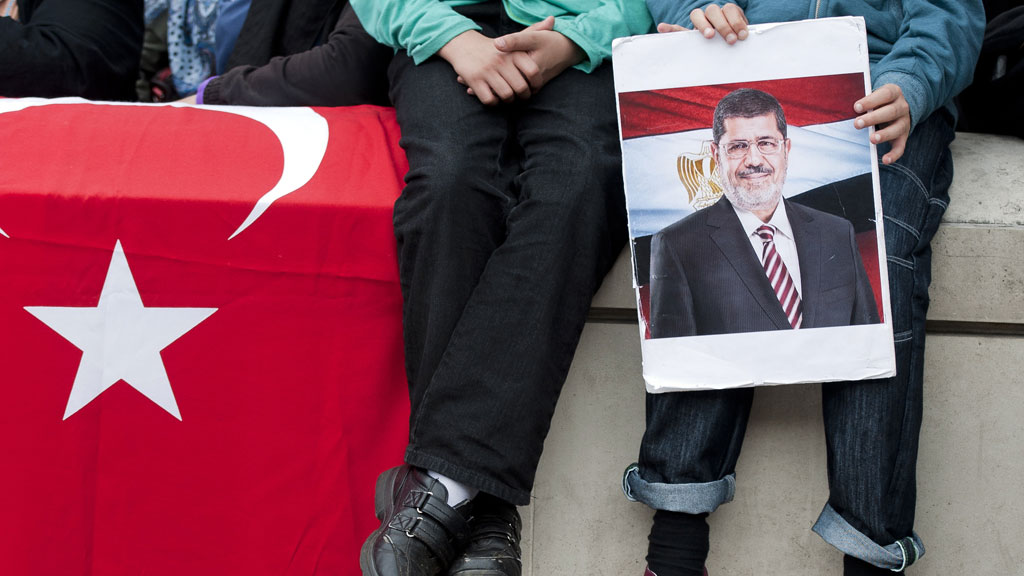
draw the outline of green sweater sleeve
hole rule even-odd
[[[556,15],[555,29],[577,44],[586,54],[586,58],[576,67],[589,73],[611,55],[611,43],[614,38],[650,32],[652,25],[651,19],[643,0],[566,0],[557,5],[544,0],[504,0],[507,11],[525,25],[533,24],[549,14]],[[468,30],[481,30],[474,22],[454,11],[451,6],[467,3],[459,1],[448,3],[438,0],[405,0],[401,2],[386,0],[349,0],[357,15],[369,34],[382,43],[398,49],[406,49],[417,65],[433,55],[454,37]]]
[[[611,45],[614,38],[648,33],[652,27],[651,17],[643,1],[625,0],[608,0],[603,2],[596,8],[585,11],[575,16],[563,16],[556,19],[555,30],[563,34],[579,46],[586,54],[586,58],[576,67],[588,73],[594,70],[607,58],[611,57]]]
[[[434,54],[457,35],[469,30],[481,30],[473,21],[455,12],[449,5],[437,0],[405,0],[399,2],[376,0],[349,0],[367,32],[379,42],[397,49],[405,49],[417,65]]]

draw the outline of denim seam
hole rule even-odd
[[[899,163],[887,165],[888,168],[898,171],[913,182],[918,191],[924,198],[929,199],[928,189],[911,169]]]
[[[887,261],[913,271],[915,267],[913,262],[896,256],[889,255],[887,257]]]
[[[908,232],[912,234],[916,239],[920,239],[920,233],[917,229],[910,225],[904,222],[891,217],[885,214],[884,220],[894,224],[904,229]]]
[[[907,330],[894,334],[894,343],[898,343],[907,341],[912,340],[913,334],[913,330]]]

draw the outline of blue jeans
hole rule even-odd
[[[625,212],[611,65],[606,63],[590,74],[568,68],[528,99],[489,108],[467,94],[449,63],[435,56],[417,66],[401,51],[389,67],[391,91],[409,164],[406,185],[393,210],[402,290],[406,363],[411,399],[410,439],[405,458],[409,464],[435,471],[516,504],[527,505],[545,437],[596,288],[626,241]],[[495,1],[456,8],[482,26],[484,35],[493,37],[523,29]]]
[[[921,418],[925,327],[931,266],[931,241],[947,206],[953,167],[949,146],[954,136],[952,116],[943,108],[920,123],[911,135],[904,156],[892,166],[882,165],[880,159],[889,147],[879,147],[879,162],[896,358],[897,375],[888,379],[824,384],[821,388],[826,441],[830,496],[813,530],[843,552],[883,568],[901,569],[924,553],[923,545],[913,530],[916,495],[916,465]],[[641,445],[639,462],[627,469],[623,484],[627,496],[654,508],[694,514],[711,512],[734,497],[736,467],[753,397],[753,389],[647,394],[647,427]]]

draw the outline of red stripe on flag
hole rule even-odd
[[[847,120],[854,117],[853,103],[865,95],[863,74],[852,73],[838,75],[782,79],[752,82],[619,93],[619,100],[623,139],[672,133],[711,127],[714,109],[719,100],[728,93],[739,88],[754,88],[773,94],[782,104],[789,125],[803,126]]]

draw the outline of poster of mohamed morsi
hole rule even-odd
[[[652,392],[875,378],[893,375],[895,369],[877,163],[869,129],[856,129],[854,103],[870,91],[865,28],[859,17],[752,26],[748,40],[731,45],[706,39],[692,31],[624,38],[615,42],[613,53],[634,274],[646,386]]]

